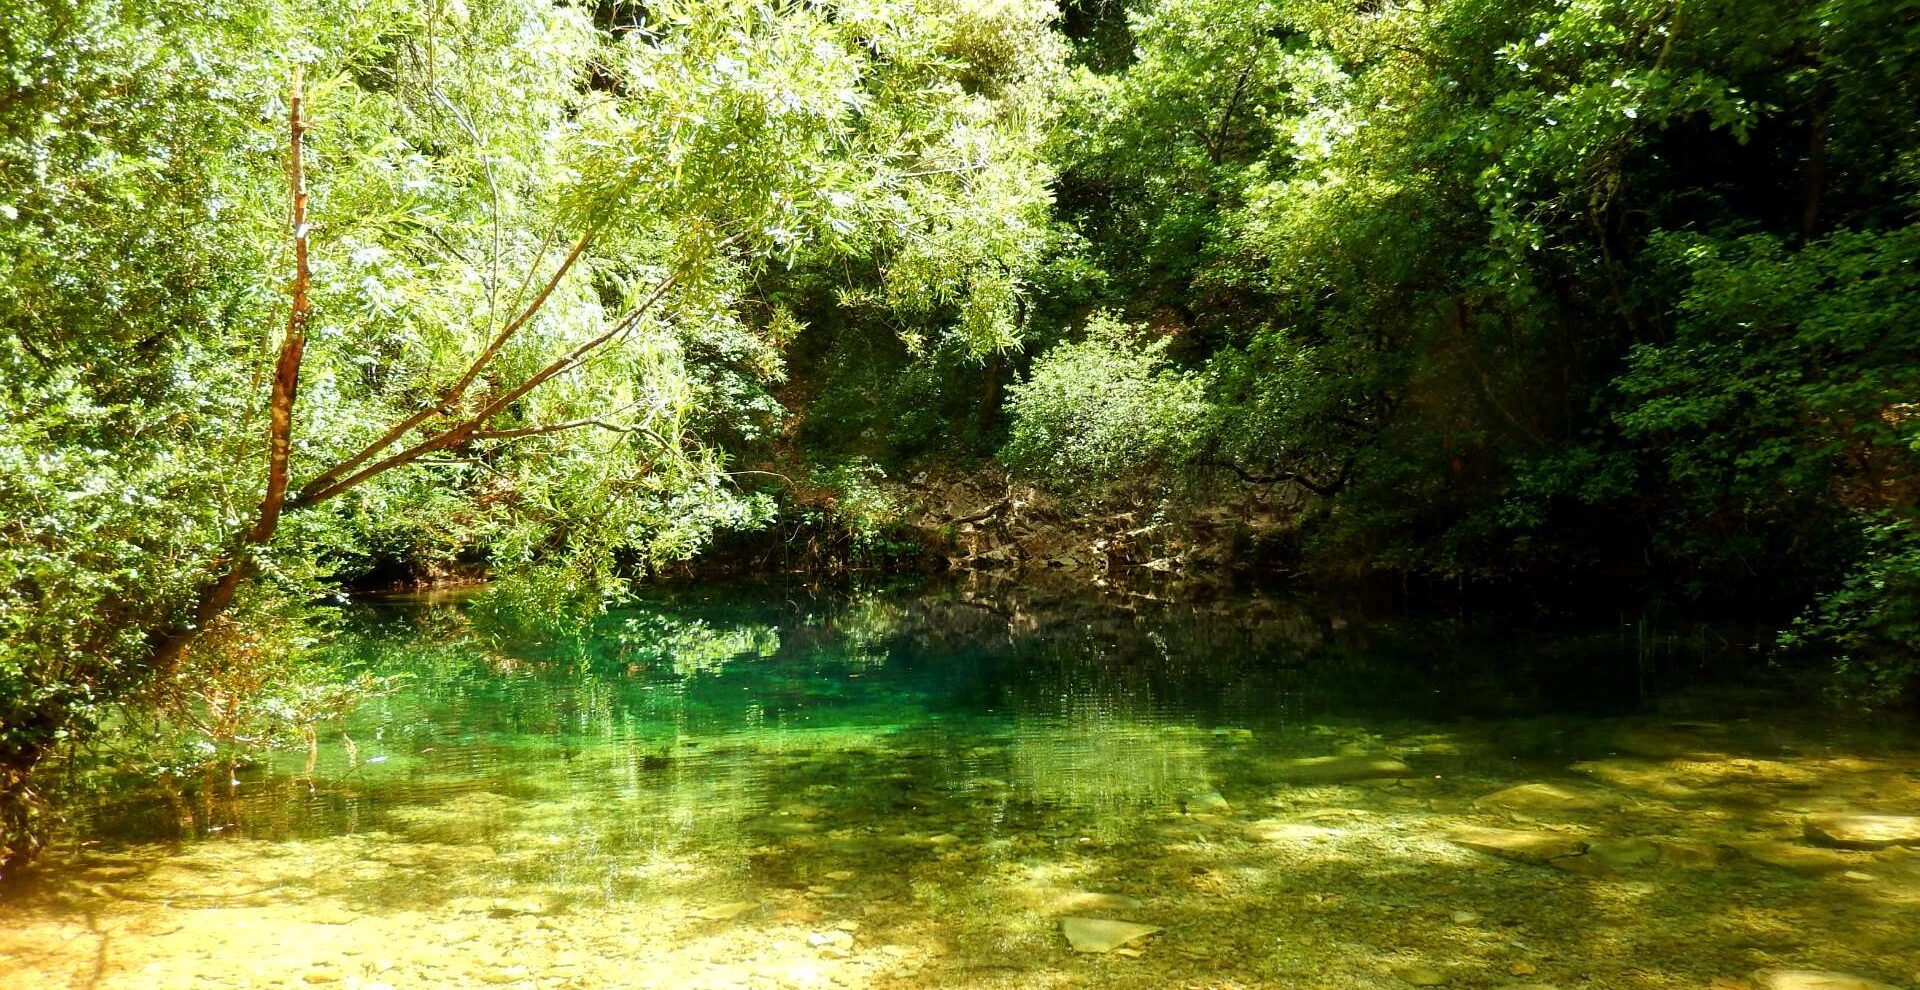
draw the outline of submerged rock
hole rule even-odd
[[[1022,904],[1034,910],[1050,914],[1091,911],[1130,911],[1142,908],[1145,904],[1137,898],[1122,894],[1090,891],[1037,884],[1026,884],[1012,888],[1012,894]]]
[[[1700,869],[1718,867],[1727,857],[1720,847],[1708,842],[1663,837],[1650,840],[1658,849],[1661,864],[1686,869]]]
[[[1860,977],[1836,972],[1801,970],[1766,970],[1754,973],[1752,978],[1754,983],[1763,990],[1897,990],[1890,985]]]
[[[1512,787],[1483,796],[1474,802],[1476,807],[1497,810],[1517,815],[1584,813],[1618,808],[1624,802],[1623,796],[1599,788],[1546,783],[1531,783]]]
[[[1066,917],[1061,920],[1062,931],[1074,951],[1086,953],[1106,953],[1160,931],[1159,927],[1115,920],[1081,917]]]
[[[1651,840],[1642,838],[1599,839],[1590,844],[1587,856],[1611,869],[1626,869],[1654,865],[1662,859],[1662,847]]]
[[[1920,816],[1857,814],[1832,814],[1809,817],[1804,824],[1806,839],[1817,844],[1847,849],[1876,850],[1897,846],[1920,846]]]
[[[1449,840],[1466,848],[1512,860],[1540,865],[1565,857],[1580,856],[1590,847],[1583,838],[1565,833],[1533,830],[1516,830],[1468,826],[1454,829],[1446,835]]]
[[[1344,834],[1341,830],[1320,825],[1297,822],[1287,822],[1268,819],[1250,823],[1242,833],[1251,841],[1280,843],[1287,842],[1311,842],[1328,840],[1340,837]]]
[[[1276,774],[1283,780],[1298,783],[1340,783],[1371,779],[1407,777],[1413,775],[1413,770],[1400,760],[1388,756],[1340,755],[1294,759],[1283,761],[1274,767]]]
[[[1843,870],[1855,866],[1855,859],[1843,852],[1769,840],[1756,840],[1731,843],[1732,847],[1752,859],[1765,864],[1798,872],[1819,873]]]
[[[707,920],[726,921],[735,919],[762,906],[758,901],[738,901],[709,906],[696,912],[697,917]]]
[[[1232,812],[1232,805],[1217,791],[1206,791],[1190,795],[1184,799],[1185,810],[1190,814],[1224,814]]]

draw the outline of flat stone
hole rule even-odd
[[[1726,858],[1720,847],[1706,842],[1668,838],[1657,838],[1652,841],[1658,849],[1661,863],[1667,866],[1688,869],[1700,869],[1717,867]]]
[[[726,921],[735,919],[762,906],[756,901],[739,901],[708,906],[696,912],[697,917],[707,920]]]
[[[1516,815],[1563,814],[1591,812],[1620,807],[1625,802],[1620,795],[1604,789],[1551,783],[1530,783],[1512,787],[1483,796],[1474,802],[1476,807],[1501,811]]]
[[[1217,791],[1207,791],[1190,795],[1184,799],[1184,807],[1189,814],[1223,814],[1232,812],[1232,805]]]
[[[1612,869],[1628,869],[1648,866],[1658,863],[1662,856],[1661,847],[1651,840],[1642,838],[1598,839],[1590,844],[1587,855]]]
[[[1249,840],[1261,842],[1283,843],[1320,842],[1340,837],[1344,833],[1338,829],[1308,823],[1262,820],[1250,824],[1242,832]]]
[[[1391,971],[1394,976],[1404,982],[1414,986],[1431,987],[1444,985],[1447,981],[1446,975],[1438,970],[1425,965],[1405,965],[1396,967]]]
[[[1776,867],[1804,873],[1821,873],[1845,870],[1857,864],[1855,858],[1837,850],[1817,848],[1790,843],[1767,840],[1732,842],[1732,847],[1752,859]]]
[[[1570,855],[1549,859],[1547,865],[1565,872],[1588,877],[1604,877],[1612,875],[1614,871],[1608,864],[1589,855]]]
[[[1414,771],[1400,760],[1386,756],[1338,755],[1285,760],[1273,767],[1280,779],[1298,783],[1338,783],[1379,778],[1392,778],[1412,776]]]
[[[1824,971],[1796,970],[1766,970],[1753,973],[1753,982],[1764,990],[1897,990],[1890,985],[1848,974]]]
[[[1095,911],[1128,911],[1140,909],[1145,905],[1138,899],[1124,894],[1089,891],[1038,884],[1024,884],[1011,888],[1011,893],[1024,905],[1039,912],[1053,914],[1066,914]]]
[[[1557,832],[1476,827],[1461,827],[1446,834],[1450,841],[1476,851],[1522,862],[1544,865],[1555,859],[1582,855],[1588,848],[1588,843],[1577,836]]]
[[[1107,953],[1162,930],[1158,927],[1116,920],[1081,917],[1066,917],[1061,920],[1062,931],[1074,951],[1086,953]]]
[[[1808,841],[1837,848],[1875,850],[1898,846],[1920,846],[1920,816],[1857,814],[1832,814],[1809,817],[1804,824],[1805,835]]]

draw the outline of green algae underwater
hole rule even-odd
[[[1715,688],[1712,667],[1728,650],[1711,632],[1650,636],[1640,628],[1544,629],[1446,617],[1371,616],[1282,599],[1238,596],[1187,604],[952,583],[847,594],[760,583],[656,592],[573,633],[503,632],[459,599],[359,603],[327,661],[397,679],[321,738],[317,762],[288,753],[188,795],[103,787],[40,869],[0,891],[0,986],[30,988],[349,987],[691,988],[908,987],[1403,988],[1407,986],[1832,990],[1920,986],[1920,734],[1910,721],[1829,712],[1768,690]]]

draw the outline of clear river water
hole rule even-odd
[[[0,889],[0,987],[13,988],[920,988],[1677,988],[1833,990],[1920,985],[1920,735],[1909,721],[1837,711],[1814,699],[1721,684],[1731,648],[1710,630],[1652,632],[1640,623],[1583,630],[1444,616],[1379,618],[1291,600],[1238,596],[1185,605],[1139,597],[1046,596],[960,584],[834,594],[763,584],[663,590],[571,632],[500,626],[463,601],[396,600],[350,606],[343,643],[321,661],[403,678],[320,735],[316,765],[292,751],[195,790],[101,787],[38,869]]]

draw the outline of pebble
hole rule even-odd
[[[1480,920],[1480,916],[1476,913],[1471,911],[1462,910],[1453,912],[1451,916],[1453,923],[1464,925],[1474,924]]]

